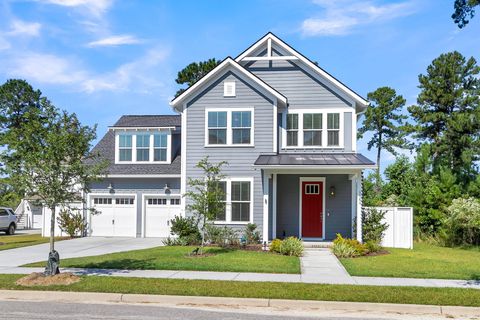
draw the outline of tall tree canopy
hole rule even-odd
[[[428,66],[426,74],[419,75],[419,87],[421,91],[417,99],[417,104],[408,108],[412,117],[416,122],[415,128],[416,136],[421,142],[431,144],[429,149],[433,160],[432,168],[434,173],[438,173],[441,166],[447,167],[465,183],[475,178],[478,173],[475,162],[480,159],[480,80],[478,76],[480,72],[480,68],[473,57],[467,59],[457,51],[440,55]]]
[[[68,207],[71,202],[83,202],[82,191],[88,191],[88,185],[101,174],[105,166],[103,162],[87,165],[86,162],[96,157],[90,153],[91,142],[96,138],[95,129],[81,124],[76,115],[59,110],[38,90],[34,90],[25,80],[10,80],[0,87],[0,116],[1,120],[0,135],[0,161],[2,165],[2,174],[8,176],[15,187],[24,190],[27,195],[38,197],[44,205],[51,210],[50,256],[58,255],[54,249],[54,231],[56,210],[60,206]]]
[[[359,130],[359,135],[360,139],[366,132],[371,132],[372,136],[368,143],[368,150],[371,150],[374,146],[377,150],[377,189],[380,189],[380,163],[382,150],[385,150],[395,155],[397,154],[396,148],[403,148],[407,145],[403,128],[406,117],[400,113],[405,104],[406,100],[401,95],[397,95],[394,89],[387,87],[381,87],[373,92],[368,93],[367,99],[371,102],[365,113],[365,118],[362,126]]]
[[[196,62],[191,63],[183,69],[177,73],[176,83],[182,85],[186,84],[188,88],[217,66],[221,61],[214,59],[216,58],[212,58],[206,61]],[[175,97],[177,97],[187,89],[182,88],[177,91]]]
[[[459,28],[464,28],[475,15],[475,7],[480,5],[480,0],[455,0],[454,5],[454,12],[452,15],[453,20],[457,24]]]

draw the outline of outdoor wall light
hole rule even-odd
[[[335,197],[336,191],[335,186],[331,186],[330,189],[329,193],[330,197]]]
[[[110,182],[107,188],[111,194],[112,193],[114,192],[114,188],[112,183]]]
[[[165,194],[169,194],[171,191],[168,185],[169,184],[165,184],[164,189]]]

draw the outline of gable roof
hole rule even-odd
[[[226,68],[230,66],[257,84],[267,92],[271,94],[277,98],[277,99],[285,104],[287,103],[287,98],[269,85],[235,61],[231,57],[227,57],[216,67],[195,83],[177,97],[173,99],[169,104],[178,110],[182,109],[177,107],[181,105],[180,103],[184,101],[204,85],[211,79],[216,75]]]
[[[366,108],[369,102],[326,71],[314,63],[275,35],[270,32],[264,36],[243,52],[234,60],[240,62],[250,54],[266,43],[268,44],[270,40],[293,56],[297,58],[317,73],[337,87],[344,92],[359,104],[362,108]]]
[[[120,117],[120,118],[111,128],[120,127],[174,127],[181,126],[181,115],[124,115]]]

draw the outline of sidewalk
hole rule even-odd
[[[79,275],[98,276],[136,277],[147,278],[180,279],[211,280],[238,281],[267,282],[286,282],[328,284],[363,285],[382,286],[407,286],[430,287],[440,287],[463,288],[480,289],[480,281],[476,280],[453,280],[431,279],[396,278],[364,277],[353,277],[349,275],[335,256],[328,250],[307,250],[301,260],[302,274],[279,274],[257,273],[225,272],[191,271],[165,270],[126,270],[104,269],[95,269],[61,268],[61,272],[71,272]],[[43,272],[44,268],[33,268],[0,266],[0,274],[27,274],[33,272]]]

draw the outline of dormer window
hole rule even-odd
[[[119,161],[132,161],[132,136],[129,134],[119,134],[119,158],[118,156]]]
[[[235,81],[225,81],[224,84],[224,97],[234,97],[236,96],[236,92]]]
[[[128,130],[124,132],[118,132],[116,135],[116,144],[115,163],[171,163],[171,155],[169,150],[171,145],[171,135],[170,131],[158,129],[152,129],[148,131],[140,131]]]

